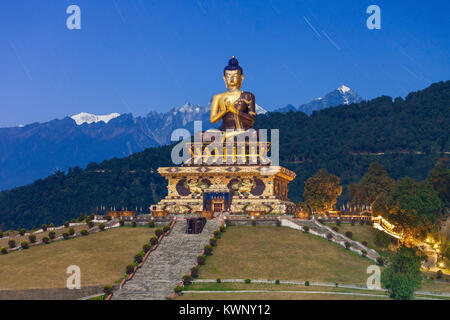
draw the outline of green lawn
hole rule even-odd
[[[71,265],[78,265],[81,269],[81,287],[90,286],[112,284],[124,274],[126,265],[133,262],[134,255],[142,249],[143,244],[148,242],[150,237],[154,235],[154,229],[144,228],[115,228],[106,231],[92,234],[68,240],[63,240],[45,245],[41,245],[18,252],[12,252],[6,255],[0,255],[0,290],[16,290],[50,288],[66,288],[66,280],[69,276],[66,272],[67,267]]]
[[[370,226],[366,225],[360,226],[362,225],[356,224],[353,226],[349,223],[343,223],[339,226],[333,223],[326,223],[326,225],[332,228],[337,227],[339,233],[344,234],[348,231],[352,232],[352,239],[361,243],[366,240],[368,247],[377,251],[388,249],[386,248],[381,248],[375,244],[376,235],[382,232]]]
[[[228,228],[219,240],[212,256],[208,257],[205,265],[200,267],[200,278],[209,279],[221,278],[226,279],[234,278],[243,279],[247,278],[276,280],[276,279],[358,284],[365,284],[368,276],[367,267],[375,263],[354,253],[338,245],[318,237],[285,227],[243,226],[233,226]]]

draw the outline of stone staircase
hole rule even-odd
[[[182,218],[178,218],[172,230],[168,236],[164,237],[156,250],[150,253],[148,258],[142,267],[137,272],[134,277],[123,286],[123,288],[114,292],[113,299],[124,300],[164,300],[172,294],[174,286],[180,283],[184,275],[189,273],[190,269],[196,264],[197,258],[201,253],[204,247],[209,241],[214,231],[219,228],[223,218],[219,216],[211,220],[208,220],[201,234],[186,234],[186,219]]]
[[[357,241],[348,238],[342,234],[333,230],[327,226],[324,225],[315,220],[309,220],[289,219],[294,223],[302,227],[307,226],[312,230],[316,232],[325,236],[329,233],[331,233],[334,239],[341,243],[349,242],[353,248],[360,251],[365,250],[367,253],[369,258],[375,259],[380,256],[375,250],[368,248]]]

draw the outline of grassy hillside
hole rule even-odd
[[[232,226],[223,234],[212,256],[208,257],[205,265],[200,268],[199,277],[205,279],[214,279],[218,278],[227,279],[271,279],[293,280],[357,284],[365,284],[367,279],[366,268],[374,263],[368,259],[360,256],[338,245],[321,238],[292,229],[283,227],[270,227]]]
[[[396,179],[407,176],[420,180],[426,177],[439,157],[450,151],[449,133],[450,121],[450,81],[436,83],[423,90],[409,94],[405,99],[382,97],[358,104],[344,105],[315,112],[309,117],[301,112],[273,113],[257,116],[256,128],[280,129],[280,158],[281,164],[296,172],[297,176],[290,185],[289,196],[294,201],[301,199],[304,181],[321,168],[339,176],[344,185],[358,181],[366,171],[371,162],[378,162],[386,168],[390,176]],[[90,213],[100,206],[122,208],[147,208],[166,195],[166,181],[155,172],[159,166],[171,165],[170,157],[171,147],[167,146],[147,150],[122,159],[114,159],[88,165],[86,169],[72,168],[66,173],[60,172],[30,185],[0,193],[0,226],[5,230],[11,228],[39,226],[43,223],[53,222],[59,224],[76,217],[81,213]],[[340,200],[345,202],[348,195],[344,192]]]
[[[36,246],[29,249],[0,256],[0,290],[14,290],[60,288],[66,288],[66,281],[69,276],[66,272],[67,266],[76,265],[81,269],[81,287],[111,284],[118,280],[124,274],[126,266],[132,262],[135,255],[142,249],[142,245],[148,242],[149,238],[154,234],[154,230],[142,227],[137,228],[121,227],[65,241],[59,241],[45,245]]]

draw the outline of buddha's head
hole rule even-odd
[[[244,76],[243,74],[243,70],[239,65],[239,63],[237,59],[236,59],[234,55],[229,61],[227,66],[224,69],[224,74],[223,78],[225,82],[227,88],[232,89],[237,89],[241,88]]]

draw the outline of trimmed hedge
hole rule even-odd
[[[126,268],[126,274],[130,275],[129,274],[133,273],[134,269],[134,266],[130,264],[131,265],[127,265]]]
[[[212,255],[213,247],[210,245],[206,245],[204,248],[204,253],[207,257],[208,256]]]
[[[103,291],[106,295],[109,295],[113,293],[113,289],[111,285],[105,285]]]
[[[155,236],[153,236],[149,241],[152,246],[156,245],[158,241],[158,238]]]
[[[31,243],[35,243],[36,241],[36,235],[32,234],[28,236],[28,238],[30,242]]]
[[[15,248],[16,247],[16,243],[15,240],[9,240],[8,243],[9,248]]]
[[[201,255],[197,257],[197,261],[199,265],[204,265],[206,260],[204,255]]]
[[[158,239],[163,233],[163,230],[159,228],[155,230],[155,234]]]
[[[198,267],[194,267],[190,269],[191,273],[191,277],[193,278],[197,278],[199,273],[199,271]]]

